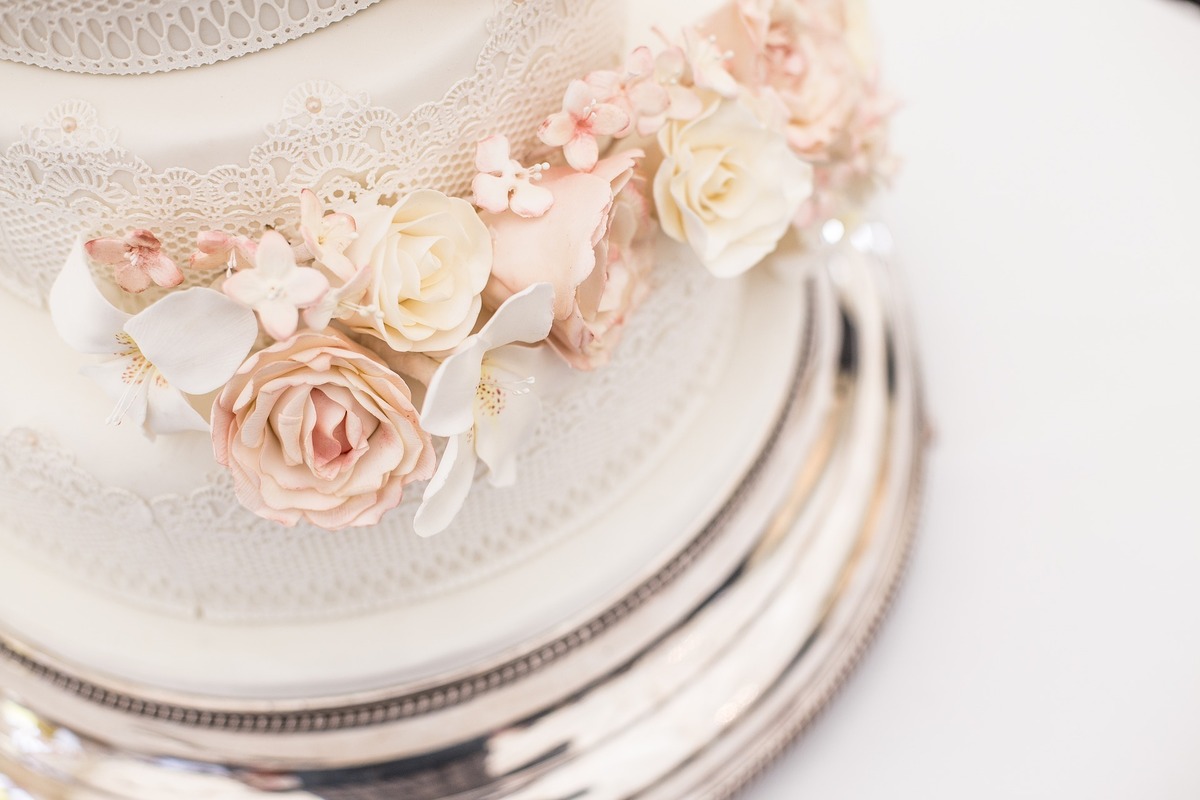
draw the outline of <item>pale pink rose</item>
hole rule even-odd
[[[630,314],[641,302],[649,291],[648,274],[652,260],[653,228],[650,224],[649,205],[639,180],[635,177],[614,198],[607,237],[596,249],[597,262],[607,258],[606,270],[598,266],[576,291],[576,307],[567,319],[559,321],[552,327],[549,343],[566,362],[577,369],[590,370],[607,364],[619,341]]]
[[[329,530],[377,524],[384,513],[401,502],[404,485],[432,477],[436,465],[430,435],[423,431],[406,382],[369,352],[336,334],[303,332],[250,356],[213,403],[212,434],[216,460],[231,470],[238,499],[246,508],[265,518],[291,526],[303,520]]]
[[[542,186],[554,193],[554,204],[544,216],[526,220],[511,214],[484,215],[495,239],[492,275],[484,294],[485,301],[493,310],[509,297],[537,283],[548,282],[554,287],[554,321],[548,342],[573,368],[590,370],[607,363],[629,312],[643,293],[644,268],[638,232],[645,228],[646,205],[630,180],[640,151],[631,150],[600,160],[590,172],[577,172],[567,167],[554,167],[543,174]]]
[[[727,67],[740,84],[757,96],[775,103],[781,113],[789,145],[795,153],[814,167],[814,194],[797,215],[797,223],[809,224],[832,215],[848,202],[860,201],[868,188],[889,171],[890,161],[886,147],[886,119],[892,107],[879,93],[874,66],[864,55],[865,32],[853,4],[842,0],[733,0],[702,23],[702,29],[716,38],[721,49],[728,53]]]

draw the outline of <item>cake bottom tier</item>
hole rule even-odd
[[[354,692],[273,698],[197,695],[107,674],[0,632],[0,684],[6,697],[0,720],[0,773],[38,798],[288,798],[292,800],[360,800],[506,797],[527,800],[725,797],[746,781],[792,737],[845,679],[886,608],[907,552],[916,510],[925,429],[909,335],[875,230],[867,226],[807,270],[805,333],[788,403],[776,418],[754,462],[687,541],[646,576],[511,647],[436,674]],[[314,638],[313,652],[329,645]]]

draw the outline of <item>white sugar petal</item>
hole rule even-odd
[[[163,375],[172,387],[189,394],[204,394],[220,387],[231,377],[244,360],[257,337],[258,332],[253,313],[219,292],[204,288],[195,288],[168,295],[129,320],[125,327],[145,356]]]
[[[510,157],[510,143],[504,135],[493,135],[478,141],[475,166],[481,172],[502,172],[508,165]]]
[[[477,455],[489,468],[491,484],[498,486],[509,486],[516,482],[516,458],[522,446],[528,442],[541,417],[541,400],[528,386],[520,385],[512,388],[501,388],[506,393],[501,412],[491,415],[483,414],[476,418],[475,435],[475,450]]]
[[[285,280],[296,268],[295,254],[291,246],[283,236],[275,231],[267,231],[261,238],[255,256],[255,268],[265,280]]]
[[[246,269],[229,276],[221,286],[221,290],[228,296],[244,306],[252,308],[262,302],[268,297],[269,291],[268,286],[257,273],[257,269]]]
[[[169,385],[161,385],[153,381],[148,388],[147,402],[146,427],[155,434],[172,434],[193,431],[206,432],[210,430],[209,422],[191,406],[186,397],[179,391]]]
[[[92,379],[116,405],[107,421],[112,424],[141,428],[147,416],[147,394],[149,383],[154,377],[151,370],[138,370],[139,365],[131,356],[82,367],[80,373]]]
[[[131,316],[114,307],[101,293],[95,284],[82,243],[77,241],[50,291],[48,303],[52,320],[60,336],[73,348],[83,353],[100,354],[114,354],[119,348],[116,337]]]
[[[423,537],[429,537],[446,529],[460,510],[471,489],[477,460],[468,433],[450,438],[436,471],[426,488],[421,504],[417,510],[413,521],[415,533]]]
[[[439,436],[453,436],[469,431],[474,423],[473,408],[482,368],[482,362],[486,348],[485,343],[477,337],[470,337],[458,350],[444,361],[430,380],[421,414],[421,426],[429,433]]]
[[[315,268],[302,267],[294,270],[287,280],[286,287],[288,301],[298,307],[305,307],[317,303],[325,293],[329,291],[330,285],[327,277]]]
[[[532,285],[508,298],[479,332],[479,338],[484,341],[489,349],[516,342],[535,343],[543,340],[548,336],[554,320],[554,286],[548,282],[540,282]]]
[[[574,371],[548,346],[509,345],[490,351],[486,358],[487,366],[494,371],[508,374],[511,380],[524,382],[543,400],[553,397],[569,386]]]

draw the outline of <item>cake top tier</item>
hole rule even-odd
[[[77,73],[118,75],[152,73],[205,65],[276,46],[345,18],[379,0],[144,0],[135,4],[118,0],[12,0],[0,12],[0,59]]]

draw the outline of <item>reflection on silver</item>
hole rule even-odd
[[[809,273],[809,330],[793,401],[780,420],[776,437],[722,511],[665,570],[578,627],[439,686],[407,687],[369,697],[306,699],[271,705],[176,696],[148,687],[117,685],[0,636],[0,798],[43,798],[159,800],[166,798],[325,800],[431,800],[435,798],[536,800],[727,797],[768,763],[843,683],[885,611],[903,566],[915,520],[925,428],[908,326],[886,262],[891,240],[885,227],[873,223],[827,237],[836,242],[819,258],[779,255]]]

